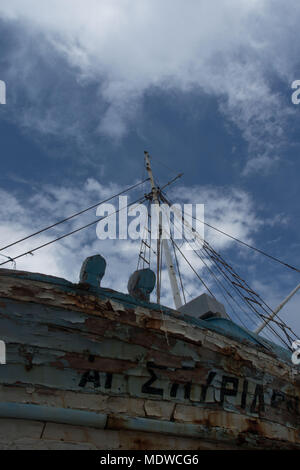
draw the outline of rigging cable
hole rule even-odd
[[[268,309],[272,312],[272,309],[262,300],[258,294],[256,294],[246,282],[247,281],[242,280],[239,275],[235,272],[231,266],[227,264],[223,258],[218,254],[215,251],[206,241],[204,247],[204,250],[207,255],[212,261],[221,274],[225,280],[247,306],[254,313],[256,317],[262,320],[262,314],[256,309],[254,305],[247,300],[242,293],[232,282],[229,276],[232,275],[236,277],[240,280],[244,282],[247,287],[266,305]],[[285,346],[289,347],[289,345],[271,325],[268,325],[268,332],[276,336]],[[207,250],[207,246],[210,251],[217,254],[220,259],[220,262],[224,265],[225,270],[220,266],[216,260],[210,254]],[[292,341],[287,335],[286,331],[282,327],[282,330],[287,337],[290,342]],[[268,313],[264,307],[261,304],[260,306],[264,312]],[[240,307],[244,313],[248,316],[247,312],[240,306]],[[244,326],[246,327],[244,323],[240,317],[238,317]],[[199,255],[195,249],[195,253],[198,257]],[[226,265],[231,269],[226,269]],[[224,272],[228,270],[228,274]],[[236,301],[234,302],[238,305]],[[231,296],[231,298],[235,298]]]
[[[283,265],[288,268],[300,273],[300,268],[298,268],[290,264],[285,262],[274,256],[269,254],[262,250],[253,246],[248,243],[241,240],[225,232],[224,231],[205,222],[191,214],[185,214],[188,216],[198,221],[204,225],[218,232],[247,247],[273,260]],[[166,199],[165,195],[163,193],[163,197]],[[162,187],[161,190],[163,189]],[[168,204],[167,200],[166,201]]]
[[[171,238],[173,249],[176,264],[178,275],[179,275],[180,283],[182,291],[184,302],[186,305],[186,300],[185,291],[184,287],[180,270],[178,261],[177,254],[175,248],[175,247],[172,236]]]
[[[186,257],[178,246],[173,239],[173,242],[178,251],[180,252],[182,256],[193,271],[201,282],[205,287],[207,291],[211,294],[211,296],[215,298],[215,296],[214,295],[206,284],[197,272]]]
[[[119,196],[129,191],[130,191],[143,184],[150,179],[148,178],[142,181],[141,181],[136,184],[129,187],[122,191],[106,199],[78,212],[42,229],[39,230],[25,237],[7,245],[1,248],[0,247],[0,251],[2,251],[15,245],[26,240],[44,232],[54,227],[72,219],[86,212]]]
[[[270,313],[274,313],[271,307],[262,299],[260,295],[252,290],[249,284],[238,275],[231,266],[227,265],[231,269],[228,269],[228,272],[236,278],[237,277],[248,289],[248,291],[251,291],[265,306],[270,312]],[[284,328],[289,329],[297,339],[297,335],[293,332],[289,326],[285,324],[285,323],[279,315],[277,315],[277,318],[281,321],[281,327],[284,332],[286,335],[286,333],[283,329]],[[208,249],[214,252],[221,260],[223,259],[223,263],[222,264],[225,262],[223,258],[217,253],[213,249],[210,245],[206,242]],[[216,262],[213,256],[212,258],[210,258],[214,261],[216,265],[223,273],[223,271]],[[269,314],[263,306],[261,304],[261,307],[265,313]],[[234,285],[232,287],[236,288],[233,282],[230,279],[230,283]],[[260,313],[259,314],[260,316],[264,317],[266,316]],[[247,290],[245,287],[241,286],[243,288]],[[278,322],[277,322],[279,326],[280,323]]]
[[[0,267],[1,266],[8,263],[12,261],[20,258],[29,254],[33,254],[33,252],[50,245],[65,238],[78,232],[93,225],[106,218],[110,217],[110,216],[119,212],[124,209],[128,208],[132,205],[136,204],[140,205],[142,203],[147,199],[143,196],[143,197],[138,199],[131,203],[109,214],[108,215],[95,220],[81,227],[50,241],[43,244],[33,249],[23,253],[8,260],[4,262],[0,263]]]
[[[148,195],[144,195],[144,196],[106,216],[93,221],[81,227],[59,237],[53,240],[21,254],[17,256],[13,257],[8,257],[8,260],[0,264],[1,266],[27,255],[32,254],[36,251],[40,249],[65,238],[80,231],[93,225],[109,216],[117,213],[121,210],[125,209],[137,203],[139,205],[147,200],[149,197]],[[109,198],[88,208],[83,210],[64,219],[60,221],[23,238],[14,242],[6,247],[0,248],[0,251],[17,244],[49,229],[73,218],[93,208],[125,193],[145,183],[149,179],[148,177],[145,181],[141,181],[132,186]],[[181,173],[164,185],[162,188],[164,188],[170,185],[183,175]]]
[[[247,301],[237,287],[233,285],[229,277],[219,265],[210,257],[208,253],[206,254],[214,263],[224,279],[227,281],[231,288],[235,290],[238,295],[241,299],[260,320],[262,319],[261,313],[259,313],[255,307]],[[267,329],[272,331],[268,331],[269,334],[272,333],[286,346],[289,348],[289,345],[270,324]],[[231,294],[227,292],[227,290],[223,287],[232,300],[238,305],[247,316],[249,315],[244,309]],[[247,327],[241,317],[234,311],[235,314],[244,327],[247,329]],[[194,250],[195,254],[203,261],[198,252]],[[284,329],[283,332],[287,335]],[[229,304],[228,300],[227,301]]]
[[[247,328],[244,322],[243,321],[237,313],[229,300],[227,299],[222,290],[223,289],[226,293],[237,305],[240,308],[247,314],[241,305],[240,306],[236,300],[221,282],[213,271],[199,254],[196,250],[193,249],[191,244],[189,240],[188,241],[184,235],[183,238],[184,239],[186,243],[188,243],[195,253],[200,259],[204,265],[210,273],[210,275],[214,277],[215,281],[218,285],[218,287],[222,295],[234,313],[235,317],[240,321],[245,328]]]
[[[255,307],[251,304],[246,299],[236,286],[232,284],[232,282],[229,277],[225,274],[223,270],[209,253],[204,249],[208,256],[215,264],[217,268],[221,271],[222,275],[226,277],[232,288],[234,288],[238,294],[241,298],[255,314],[261,321],[262,318],[261,313],[259,313]],[[227,265],[236,276],[248,286],[251,292],[249,293],[256,295],[265,305],[272,313],[272,309],[261,299],[259,295],[254,292],[246,282],[241,279],[234,271],[233,268],[224,261],[223,264]],[[270,329],[277,338],[289,348],[289,345],[279,334],[271,325],[268,325]],[[222,257],[217,253],[213,249],[206,241],[205,243],[209,250],[216,254],[221,260],[222,263]],[[289,342],[291,339],[287,334],[283,326],[281,328],[283,332],[288,339]],[[163,196],[163,200],[171,207],[171,203],[167,200],[167,198]],[[197,251],[194,249],[195,254],[200,258],[202,262],[204,262]],[[265,308],[261,305],[259,306],[267,313]],[[190,229],[192,233],[196,231],[194,229]],[[244,322],[240,319],[240,320],[245,327]],[[182,217],[183,222],[185,217]],[[229,296],[234,299],[231,295]],[[209,267],[206,265],[207,269]],[[244,312],[245,313],[244,309],[242,309]]]

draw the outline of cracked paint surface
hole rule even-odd
[[[70,444],[83,427],[90,430],[90,437],[87,441],[77,440],[81,447],[100,448],[118,442],[121,447],[133,436],[133,448],[151,448],[150,437],[160,435],[160,441],[153,437],[151,442],[164,447],[171,444],[176,448],[181,448],[179,442],[185,439],[187,448],[300,448],[299,419],[300,380],[298,371],[291,362],[289,352],[242,329],[231,322],[201,321],[155,304],[139,301],[128,295],[82,283],[76,284],[57,278],[35,274],[0,270],[0,336],[7,344],[7,364],[0,367],[0,421],[11,427],[15,418],[28,425],[28,438],[37,442],[34,423],[44,420],[48,423],[42,434],[42,440],[54,441],[50,429],[64,429],[65,442]],[[14,448],[17,439],[13,433],[3,447]],[[106,439],[95,442],[95,434],[106,433]]]

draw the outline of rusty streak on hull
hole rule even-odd
[[[292,364],[288,353],[241,330],[240,337],[236,326],[232,324],[232,334],[222,334],[222,329],[211,322],[194,320],[169,309],[137,301],[130,296],[101,288],[92,288],[84,284],[72,284],[65,280],[34,274],[0,270],[0,339],[6,342],[8,364],[0,366],[0,448],[170,449],[252,448],[300,449],[299,416],[300,383],[298,370]]]

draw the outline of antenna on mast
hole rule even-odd
[[[152,192],[152,196],[153,202],[157,208],[158,218],[159,222],[158,226],[157,249],[157,303],[160,304],[160,285],[161,281],[160,277],[161,267],[161,254],[165,254],[166,263],[170,282],[173,296],[174,303],[177,310],[182,306],[182,302],[178,284],[173,262],[168,241],[163,235],[162,214],[160,209],[159,190],[156,185],[154,179],[150,162],[150,158],[149,154],[146,150],[144,153],[145,155],[146,169],[148,173],[150,179]]]

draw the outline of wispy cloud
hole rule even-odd
[[[293,109],[273,86],[272,78],[280,79],[287,88],[296,76],[298,59],[294,45],[299,35],[298,21],[300,16],[300,7],[297,3],[265,0],[224,0],[211,3],[192,0],[187,3],[180,0],[142,0],[135,2],[124,0],[54,0],[42,4],[37,0],[3,0],[0,6],[0,15],[19,35],[18,49],[10,52],[11,64],[9,73],[17,77],[31,105],[29,109],[16,110],[25,125],[44,133],[58,133],[62,131],[71,137],[83,138],[93,117],[97,123],[94,130],[114,138],[121,138],[138,117],[145,92],[155,86],[164,90],[172,88],[199,93],[211,93],[219,99],[221,112],[239,128],[249,148],[249,159],[244,169],[244,174],[268,169],[280,158],[285,144],[284,131]],[[66,71],[52,76],[55,82],[48,78],[49,70],[62,68],[64,61],[68,63],[70,76],[74,77],[78,87],[71,90],[64,80]],[[93,107],[84,103],[85,91],[90,86],[93,90]],[[46,69],[39,65],[47,63]]]
[[[205,210],[205,222],[213,226],[246,242],[252,242],[254,236],[265,223],[258,214],[253,199],[249,193],[239,188],[220,186],[195,186],[189,187],[183,186],[179,186],[175,189],[171,190],[172,197],[188,203],[193,203],[204,204]],[[217,249],[226,249],[232,244],[232,240],[205,226],[205,239]]]
[[[14,193],[0,190],[0,212],[1,224],[0,231],[1,247],[116,193],[121,189],[117,184],[100,182],[91,177],[75,186],[70,184],[63,187],[51,185],[46,185],[34,190],[26,196],[19,191]],[[130,275],[136,268],[141,241],[123,240],[98,240],[96,233],[96,225],[89,228],[40,250],[17,260],[17,269],[63,277],[74,282],[78,282],[80,267],[85,258],[94,254],[101,253],[107,261],[107,271],[101,285],[123,292],[127,292],[127,283]],[[259,216],[251,195],[238,188],[214,187],[188,187],[180,186],[168,194],[174,203],[198,203],[205,204],[205,221],[235,236],[249,242],[267,226],[285,223],[280,214],[273,219],[263,219]],[[88,213],[0,253],[12,257],[36,247],[96,219],[96,209]],[[274,275],[267,284],[263,273],[259,274],[256,270],[254,282],[251,275],[250,284],[273,308],[287,295],[288,287],[294,281]],[[224,303],[233,320],[240,321],[222,294],[204,264],[195,253],[182,247],[182,243],[178,240],[178,245],[183,248],[184,254],[195,270],[214,293],[220,301]],[[184,258],[177,252],[178,260],[185,290],[187,301],[196,297],[206,290]],[[227,259],[228,254],[232,255],[232,248],[236,246],[233,241],[209,229],[205,235],[206,240]],[[296,331],[300,328],[297,315],[299,302],[296,297],[283,313],[287,323],[291,322]],[[173,301],[165,264],[162,273],[162,304],[173,307]],[[245,264],[251,267],[252,255],[247,251],[244,255]],[[255,326],[256,318],[247,318],[248,325]],[[152,266],[155,270],[154,254],[152,252]],[[211,267],[211,261],[206,257],[206,264]],[[4,266],[12,268],[12,263]],[[119,202],[115,199],[116,209]],[[0,256],[1,261],[5,261],[4,257]],[[153,243],[154,251],[157,246]],[[237,261],[230,259],[230,263]],[[151,298],[155,301],[155,295]]]
[[[1,219],[0,236],[2,246],[12,242],[66,217],[120,191],[120,187],[114,183],[103,184],[91,177],[78,186],[68,185],[63,187],[51,185],[43,186],[24,197],[24,194],[0,191],[0,215]],[[139,250],[139,241],[123,240],[97,240],[96,225],[38,251],[33,256],[29,255],[17,261],[17,269],[35,271],[68,278],[73,281],[77,281],[81,263],[86,256],[99,252],[107,259],[108,269],[105,281],[114,289],[126,290],[127,281],[131,273],[136,269]],[[229,233],[246,241],[251,241],[253,236],[263,227],[265,222],[261,220],[257,213],[251,196],[242,190],[219,187],[196,187],[188,188],[180,186],[170,195],[172,202],[181,203],[205,204],[205,221]],[[95,209],[81,216],[0,253],[13,257],[97,219]],[[233,241],[213,231],[205,231],[205,238],[214,248],[223,252],[231,248]],[[183,259],[179,259],[181,270],[192,295],[196,296],[199,291],[199,284],[194,273]],[[208,275],[202,262],[192,251],[186,250],[185,255],[198,272],[204,271],[204,276]],[[166,279],[164,301],[172,303],[170,296],[169,284]],[[118,209],[118,198],[112,201]]]

